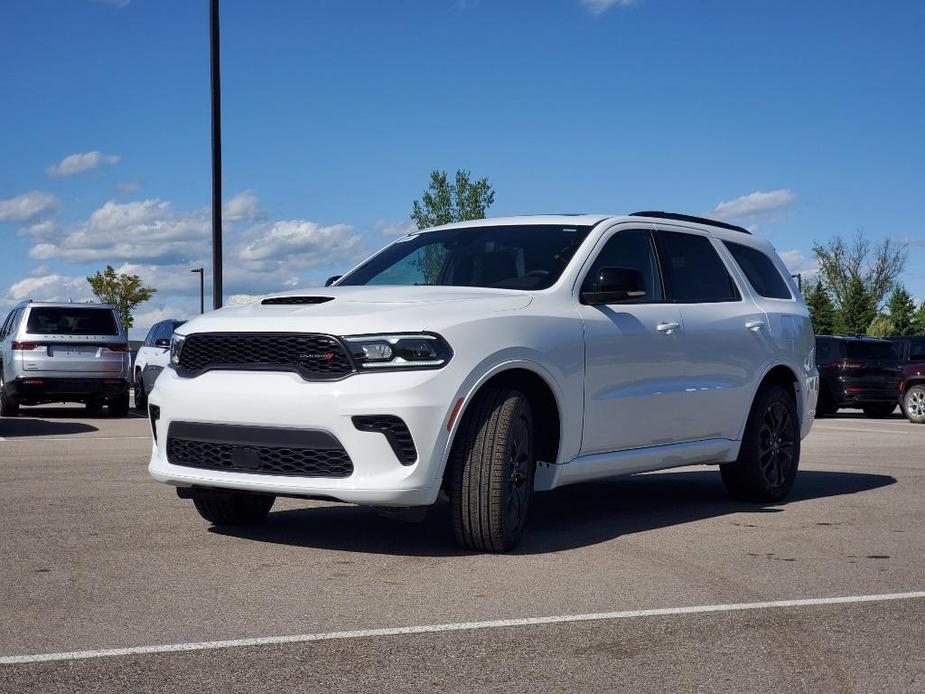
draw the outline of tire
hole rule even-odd
[[[141,371],[140,370],[136,370],[134,381],[134,405],[136,410],[143,411],[147,410],[147,395],[145,392]]]
[[[786,498],[795,480],[799,464],[800,450],[800,429],[796,405],[792,393],[777,384],[760,390],[751,408],[737,461],[720,466],[722,480],[727,491],[733,499],[766,503],[782,501]]]
[[[867,405],[862,408],[865,416],[869,418],[886,418],[894,412],[896,407],[896,403],[880,403],[878,404]]]
[[[823,387],[818,397],[816,412],[816,417],[825,417],[832,416],[836,413],[838,408],[835,406],[831,396],[828,392],[827,388]]]
[[[263,521],[275,502],[275,496],[260,494],[252,494],[241,492],[231,492],[231,493],[212,496],[206,496],[194,497],[195,508],[202,518],[216,525],[240,526],[255,525]]]
[[[19,403],[15,397],[8,393],[4,380],[0,374],[0,416],[11,417],[17,416],[19,412]]]
[[[522,392],[507,388],[492,388],[480,394],[467,413],[456,438],[449,463],[449,494],[453,531],[457,542],[467,549],[486,552],[505,552],[517,545],[523,534],[533,490],[535,468],[533,419],[529,400]]]
[[[910,422],[921,424],[925,424],[925,384],[917,384],[908,388],[903,398],[902,408],[905,415]]]
[[[127,391],[114,396],[110,399],[108,405],[109,415],[115,417],[123,417],[127,416],[129,409],[129,395]]]

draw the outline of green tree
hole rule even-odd
[[[842,305],[838,313],[838,327],[841,334],[854,335],[864,335],[877,313],[872,296],[867,290],[860,277],[853,277],[849,281]]]
[[[913,324],[911,330],[911,334],[916,335],[925,335],[925,300],[919,306],[913,317]]]
[[[447,172],[434,170],[431,174],[430,184],[420,201],[415,200],[412,207],[411,218],[420,229],[463,221],[484,218],[487,210],[494,202],[495,193],[487,178],[471,181],[469,171],[457,170],[454,183],[450,183]],[[424,248],[417,264],[427,283],[433,283],[438,280],[445,258],[446,250],[441,247],[432,245]]]
[[[915,304],[912,297],[904,287],[897,283],[892,292],[887,303],[887,307],[889,312],[889,317],[895,331],[894,335],[907,335],[912,334],[915,310]]]
[[[150,299],[157,290],[143,284],[141,278],[137,275],[116,272],[112,266],[107,265],[105,270],[87,278],[93,293],[102,303],[112,304],[118,309],[123,325],[127,331],[133,325],[132,311],[140,304]]]
[[[896,335],[896,329],[890,317],[884,314],[880,313],[872,320],[866,331],[866,335],[872,337],[888,337]]]
[[[874,310],[880,310],[887,294],[905,267],[908,254],[907,245],[886,238],[873,248],[860,231],[847,241],[840,236],[836,236],[826,244],[814,243],[813,251],[819,264],[819,278],[829,292],[838,311],[843,311],[855,281],[860,282],[860,287],[867,295]],[[857,287],[853,288],[855,299],[857,298]]]
[[[825,287],[820,282],[816,282],[806,288],[804,298],[809,311],[814,331],[817,335],[832,334],[836,333],[836,311]]]

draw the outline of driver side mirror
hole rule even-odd
[[[600,269],[597,279],[597,291],[581,292],[581,302],[590,305],[599,305],[637,300],[646,297],[645,280],[642,272],[636,268],[618,267],[605,267]]]
[[[331,286],[343,276],[341,275],[335,275],[330,277],[325,281],[324,286],[326,287]]]
[[[170,339],[160,338],[162,339],[155,339],[154,346],[158,348],[169,349],[171,343]]]

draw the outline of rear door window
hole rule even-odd
[[[753,288],[761,297],[783,299],[791,299],[792,295],[780,273],[771,260],[761,251],[744,245],[724,240],[724,244],[731,254]]]
[[[33,334],[66,335],[102,335],[113,336],[119,334],[113,313],[110,309],[73,306],[66,307],[32,307],[29,313],[27,324],[27,332]]]
[[[850,340],[845,343],[845,354],[848,359],[897,359],[898,356],[891,343],[856,340]]]
[[[909,350],[909,359],[918,360],[925,360],[925,339],[920,340],[914,340],[910,341]]]
[[[659,231],[660,254],[670,297],[677,303],[706,303],[738,301],[741,297],[725,265],[708,238],[700,235],[663,231]]]

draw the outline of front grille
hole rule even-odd
[[[399,461],[404,465],[413,464],[417,458],[416,448],[413,439],[407,426],[401,418],[393,415],[365,415],[363,416],[355,416],[351,419],[358,430],[380,433],[384,435]]]
[[[321,380],[341,378],[353,372],[353,365],[346,351],[336,338],[325,335],[305,333],[195,333],[187,337],[180,352],[178,370],[181,375],[194,375],[211,369],[243,369],[295,371],[307,380]]]
[[[318,431],[293,430],[172,422],[168,430],[167,459],[171,464],[200,469],[256,474],[306,477],[347,478],[353,473],[353,464],[348,454],[333,435]]]

